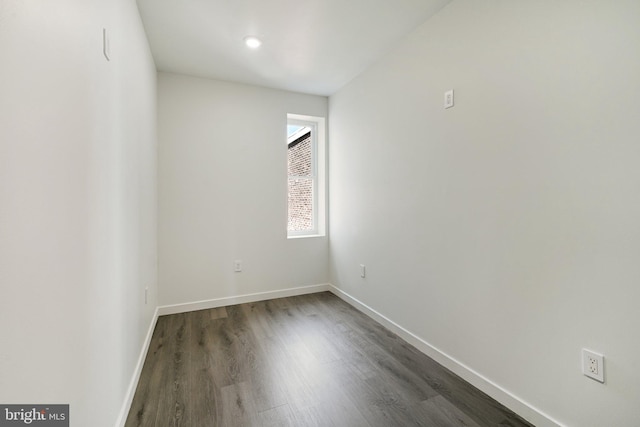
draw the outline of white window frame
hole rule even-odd
[[[311,230],[292,231],[288,230],[288,217],[289,213],[287,204],[287,237],[290,239],[294,238],[321,237],[326,235],[326,129],[326,119],[322,117],[294,114],[287,114],[287,125],[297,125],[311,128],[312,160],[312,172],[313,188],[312,192],[313,204],[313,226]],[[287,174],[287,189],[288,187],[288,182],[291,177]]]

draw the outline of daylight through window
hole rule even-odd
[[[288,182],[288,237],[294,237],[324,235],[324,119],[306,116],[300,116],[288,114],[287,133]]]

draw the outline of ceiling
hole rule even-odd
[[[137,0],[151,48],[158,70],[326,96],[332,94],[371,65],[392,48],[406,35],[441,9],[449,0]],[[251,50],[244,45],[243,38],[247,35],[256,35],[264,41],[258,50]]]

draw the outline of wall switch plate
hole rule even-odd
[[[366,274],[366,269],[364,264],[360,264],[360,276],[361,278],[365,278]]]
[[[445,92],[444,97],[444,108],[446,109],[450,108],[454,106],[454,92],[453,90],[449,90]]]
[[[604,383],[604,356],[586,349],[582,349],[582,370],[584,375],[602,383]]]
[[[242,260],[235,260],[234,263],[234,271],[237,272],[242,272]]]
[[[149,289],[147,286],[145,289],[144,298],[145,306],[148,302],[148,293]]]

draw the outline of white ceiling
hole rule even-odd
[[[321,95],[332,94],[368,67],[389,50],[402,38],[442,8],[449,0],[137,0],[140,11],[158,70]],[[243,45],[245,35],[258,35],[264,43],[258,50],[250,50]]]

